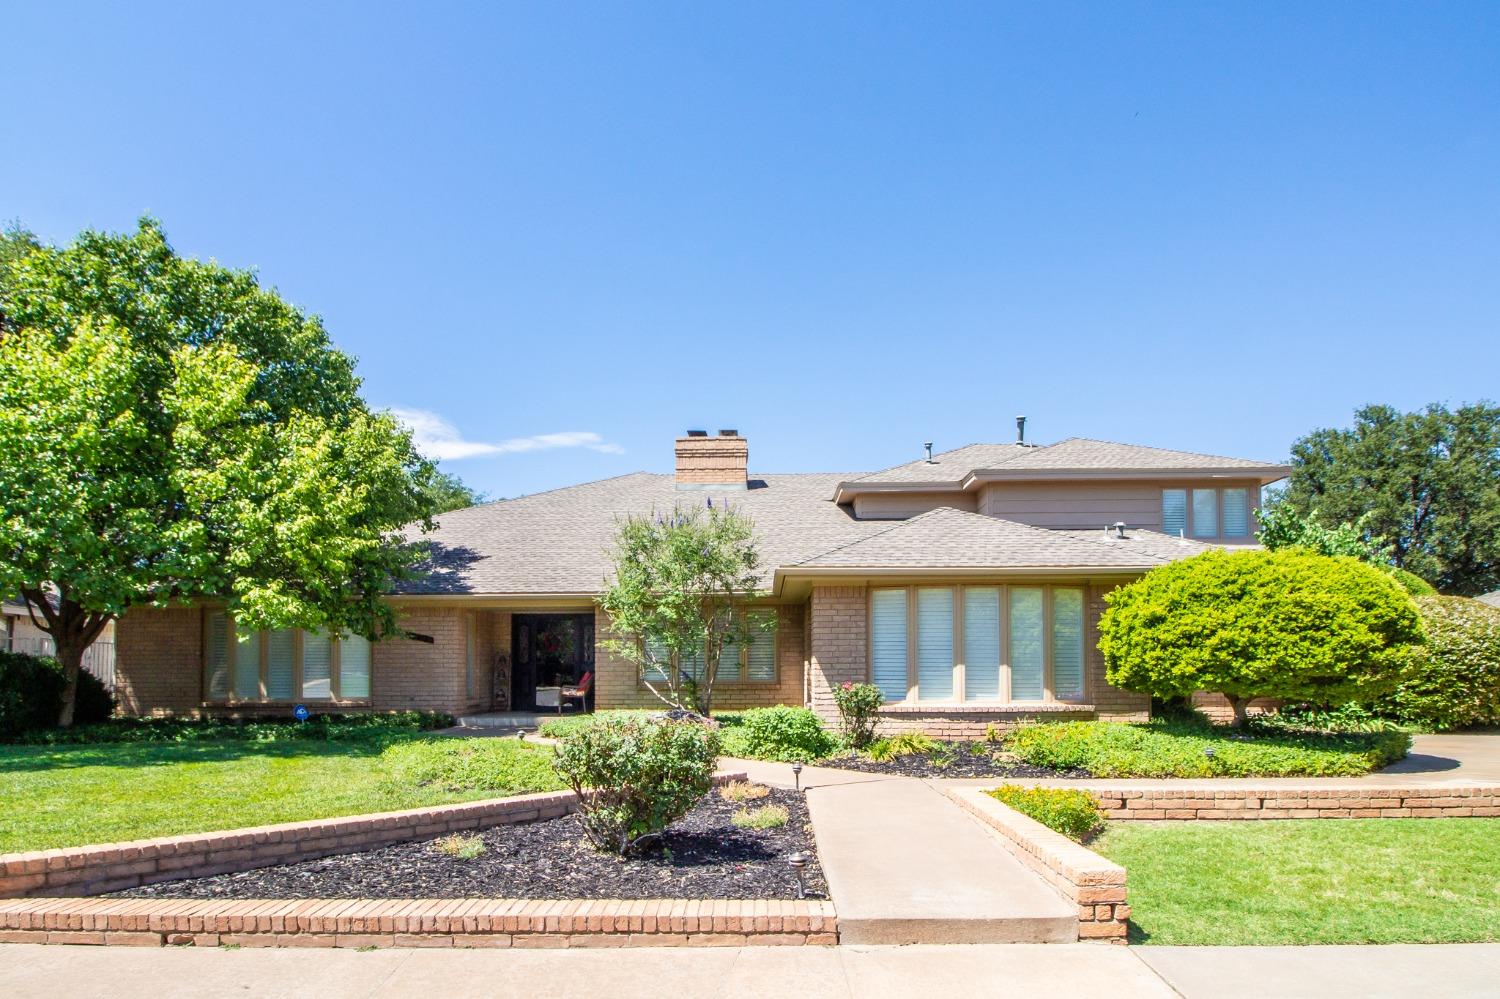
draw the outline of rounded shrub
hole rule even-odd
[[[1437,590],[1425,580],[1410,571],[1395,567],[1384,567],[1384,571],[1389,572],[1399,585],[1410,595],[1415,597],[1436,595]]]
[[[787,762],[807,762],[828,756],[836,748],[835,741],[812,710],[806,707],[774,706],[747,710],[740,717],[735,749],[751,758]]]
[[[0,651],[0,741],[12,741],[55,726],[59,715],[66,683],[63,670],[54,658]],[[102,683],[90,673],[81,670],[75,704],[75,723],[82,724],[101,722],[109,718],[114,708],[114,700]]]
[[[1153,569],[1138,580],[1106,595],[1108,608],[1100,620],[1100,644],[1109,684],[1166,698],[1187,696],[1198,691],[1222,692],[1234,708],[1238,725],[1244,723],[1249,700],[1258,697],[1329,703],[1380,695],[1397,682],[1423,632],[1416,606],[1390,574],[1349,557],[1328,557],[1297,548],[1272,551],[1210,552]]]
[[[1417,598],[1428,641],[1413,657],[1399,685],[1389,693],[1370,704],[1378,713],[1437,730],[1442,730],[1500,722],[1500,609],[1473,599],[1432,595]]]
[[[623,718],[605,720],[581,729],[561,741],[553,762],[559,776],[580,797],[580,823],[595,848],[623,855],[633,853],[690,810],[710,790],[720,748],[717,731],[701,722]]]

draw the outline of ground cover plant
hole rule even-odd
[[[1332,703],[1375,697],[1394,686],[1423,636],[1416,605],[1389,574],[1349,557],[1327,557],[1297,547],[1274,551],[1212,551],[1157,568],[1106,595],[1107,608],[1099,623],[1100,645],[1109,684],[1163,698],[1187,697],[1199,691],[1220,692],[1230,701],[1237,726],[1247,723],[1249,702],[1258,697]]]
[[[810,897],[827,898],[827,890],[810,831],[808,811],[800,793],[774,788],[755,807],[784,810],[784,822],[740,825],[733,820],[743,806],[714,794],[704,796],[691,810],[633,856],[624,858],[595,849],[580,833],[577,816],[495,827],[461,838],[480,841],[483,851],[465,860],[431,841],[410,843],[276,867],[140,887],[120,894],[139,897],[287,899],[291,898],[674,898],[797,899],[797,876],[785,860],[796,852],[809,858],[804,872]]]
[[[1082,841],[1102,830],[1105,824],[1105,817],[1096,796],[1086,791],[1074,789],[1039,787],[1029,788],[1016,785],[1004,785],[985,793],[1006,805],[1040,822],[1047,827],[1076,841]]]
[[[294,739],[263,743],[241,741],[149,742],[46,746],[0,746],[0,781],[7,807],[0,811],[0,852],[34,850],[410,808],[561,788],[545,763],[553,750],[509,740],[470,740],[394,735],[384,739],[328,740]],[[426,751],[411,748],[431,743],[442,747],[431,751],[453,768],[421,763]],[[474,746],[472,758],[446,747]]]
[[[719,752],[719,740],[715,728],[698,720],[645,720],[630,718],[605,720],[581,729],[559,742],[554,762],[557,773],[580,798],[579,824],[596,849],[624,856],[639,852],[645,844],[659,838],[666,828],[687,813],[710,790]]]
[[[1077,721],[1024,726],[1007,735],[1006,746],[1024,762],[1043,768],[1084,771],[1097,777],[1123,778],[1293,776],[1356,776],[1371,772],[1406,756],[1412,737],[1404,731],[1341,733],[1240,730],[1185,721],[1157,721],[1145,724]]]
[[[1239,945],[1479,942],[1500,940],[1500,818],[1450,818],[1219,822],[1113,823],[1090,847],[1128,869],[1132,942],[1180,945]]]
[[[136,742],[149,743],[178,743],[232,741],[262,743],[304,740],[376,740],[453,727],[454,716],[432,712],[402,711],[384,713],[316,714],[301,722],[291,718],[247,720],[164,718],[114,718],[95,724],[78,724],[70,728],[48,728],[32,730],[16,741],[23,744],[54,745]]]

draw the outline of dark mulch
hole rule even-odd
[[[796,899],[797,878],[785,858],[800,851],[811,859],[804,871],[809,897],[827,898],[827,886],[816,858],[805,802],[795,791],[773,790],[768,797],[747,803],[749,808],[776,802],[790,810],[790,820],[780,828],[761,830],[735,828],[729,819],[741,805],[725,802],[715,790],[640,857],[625,860],[598,852],[587,842],[574,816],[482,831],[486,852],[471,860],[456,859],[436,850],[432,840],[244,872],[150,885],[118,893],[122,896],[149,898],[433,898]]]
[[[819,761],[818,766],[869,773],[928,778],[1025,778],[1080,779],[1092,776],[1086,771],[1076,769],[1060,770],[1027,764],[1001,753],[989,742],[938,742],[939,747],[947,748],[931,755],[913,754],[877,762],[856,754],[839,756]]]

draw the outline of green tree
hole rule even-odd
[[[473,490],[456,475],[434,469],[424,483],[424,488],[428,498],[428,505],[433,515],[490,502],[486,494]]]
[[[757,588],[759,559],[752,522],[729,508],[710,505],[703,508],[675,509],[669,517],[629,517],[620,522],[612,555],[616,576],[600,601],[615,636],[605,646],[636,665],[643,683],[661,700],[675,708],[707,716],[712,706],[713,691],[723,653],[746,644],[751,626],[738,610]]]
[[[1353,523],[1395,567],[1413,572],[1445,592],[1472,596],[1500,586],[1500,407],[1482,402],[1451,409],[1437,404],[1415,413],[1402,413],[1389,406],[1368,406],[1356,412],[1352,429],[1320,429],[1297,441],[1292,448],[1293,471],[1279,503],[1327,528]]]
[[[1163,698],[1186,697],[1198,691],[1222,692],[1234,709],[1236,725],[1244,725],[1249,703],[1258,696],[1327,704],[1369,698],[1393,687],[1423,634],[1416,606],[1389,574],[1351,558],[1322,556],[1301,548],[1273,551],[1210,552],[1153,569],[1138,580],[1109,593],[1098,631],[1109,684]]]
[[[1394,566],[1387,560],[1379,544],[1373,542],[1355,525],[1346,523],[1330,528],[1317,523],[1316,514],[1304,515],[1285,502],[1274,502],[1256,512],[1260,527],[1256,537],[1267,549],[1303,548],[1323,555],[1353,557],[1390,573],[1409,594],[1415,596],[1429,595],[1435,592],[1431,585],[1411,572]]]
[[[380,597],[421,555],[401,538],[402,525],[426,521],[431,465],[415,453],[409,436],[389,414],[372,413],[360,397],[351,359],[331,347],[321,323],[260,286],[252,274],[176,255],[156,222],[147,218],[129,235],[84,231],[68,249],[36,248],[7,264],[2,307],[9,325],[0,354],[0,590],[22,594],[38,624],[52,636],[68,682],[58,723],[71,724],[82,653],[108,623],[133,607],[205,598],[220,600],[247,626],[348,629],[374,639],[394,628],[393,614]]]
[[[12,220],[0,232],[0,336],[7,330],[7,320],[2,306],[8,292],[14,267],[25,257],[41,246],[35,235],[24,227],[19,220]]]

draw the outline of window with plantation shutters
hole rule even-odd
[[[1044,609],[1044,590],[1038,587],[1011,587],[1009,609],[1010,626],[1009,641],[1011,677],[1011,701],[1041,700],[1044,695],[1045,650],[1044,641],[1045,620]]]
[[[1052,592],[1052,621],[1053,693],[1059,699],[1082,699],[1084,682],[1084,602],[1082,590],[1069,588],[1054,588]]]
[[[207,672],[206,689],[210,700],[227,700],[231,691],[230,653],[230,632],[228,616],[221,612],[215,612],[208,615],[206,660]]]
[[[918,698],[922,700],[951,700],[953,696],[954,652],[953,636],[954,594],[951,588],[924,588],[916,589],[917,640],[916,645]]]
[[[367,639],[347,633],[338,643],[340,697],[346,698],[367,698],[370,693],[371,646]]]
[[[884,695],[888,701],[904,700],[908,693],[907,647],[908,643],[907,612],[907,592],[901,589],[881,589],[873,592],[871,599],[871,681]]]
[[[296,632],[290,628],[269,632],[266,639],[266,697],[272,700],[285,700],[295,697],[295,682]]]
[[[749,640],[745,656],[746,679],[752,683],[764,683],[775,682],[777,674],[776,663],[776,634],[777,616],[775,611],[765,612],[754,612],[747,614]]]
[[[1250,534],[1249,513],[1249,494],[1247,488],[1232,488],[1222,490],[1222,535],[1227,538],[1245,538]]]
[[[252,632],[241,634],[236,630],[234,648],[234,696],[241,700],[258,700],[261,694],[261,632]]]
[[[964,695],[966,700],[974,701],[997,700],[1001,698],[1001,661],[1000,628],[1001,624],[1000,589],[996,587],[966,587],[964,591],[963,614],[963,633]]]
[[[644,669],[645,678],[650,682],[659,683],[667,681],[670,660],[669,651],[663,643],[653,640],[649,640],[644,644],[651,664]]]
[[[1163,489],[1162,494],[1162,513],[1163,533],[1175,537],[1187,537],[1187,491],[1183,489]]]
[[[332,643],[326,635],[308,634],[304,639],[302,696],[306,699],[327,699],[332,697],[333,653]]]
[[[739,682],[742,678],[743,666],[742,661],[744,649],[733,640],[733,636],[726,636],[721,650],[718,668],[716,675],[716,682]]]
[[[1218,536],[1218,492],[1214,489],[1193,489],[1192,494],[1192,536],[1196,538],[1210,538]]]

